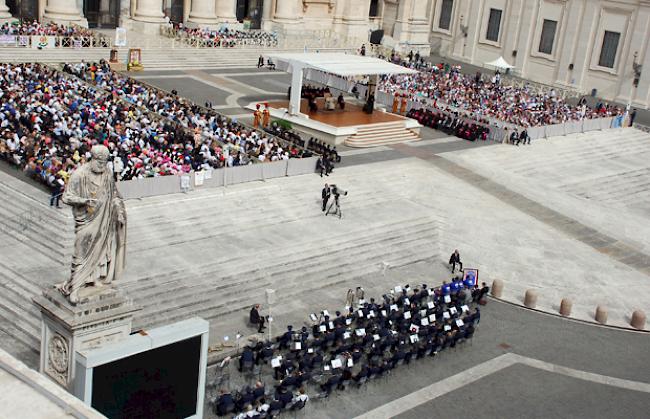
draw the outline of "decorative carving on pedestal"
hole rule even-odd
[[[66,386],[66,379],[68,375],[69,361],[69,346],[66,339],[57,333],[49,339],[49,342],[47,346],[48,356],[47,373],[63,386]]]
[[[73,306],[62,293],[53,287],[43,291],[42,295],[35,297],[33,301],[41,310],[41,324],[42,330],[40,371],[56,382],[69,389],[75,373],[75,352],[82,350],[96,348],[124,338],[130,334],[133,316],[139,309],[132,302],[113,287],[104,287],[101,293],[94,294]]]

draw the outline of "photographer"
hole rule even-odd
[[[344,190],[339,188],[335,184],[331,186],[331,193],[334,197],[334,201],[330,205],[325,215],[333,214],[334,215],[338,215],[339,219],[343,216],[341,211],[339,199],[341,195],[346,196],[348,192]]]

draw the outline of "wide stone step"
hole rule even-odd
[[[158,291],[151,292],[155,288],[148,288],[139,292],[145,300],[152,300],[167,296],[168,300],[163,299],[161,303],[170,302],[176,303],[185,298],[201,292],[205,287],[222,290],[248,284],[253,280],[270,279],[275,276],[281,276],[284,280],[294,275],[304,276],[314,271],[336,267],[340,260],[354,260],[362,264],[366,259],[375,255],[378,247],[376,238],[365,243],[360,243],[356,245],[342,246],[333,250],[323,249],[319,255],[300,255],[303,257],[288,260],[277,256],[273,262],[256,261],[256,267],[242,266],[238,269],[227,269],[228,273],[224,275],[219,275],[218,269],[225,264],[217,264],[214,270],[203,270],[201,277],[183,281],[183,279],[177,280],[172,283],[160,284],[156,283],[156,287],[163,287]],[[382,252],[388,248],[400,248],[405,245],[410,245],[414,240],[414,232],[409,231],[403,233],[390,235],[380,242]],[[215,280],[220,284],[215,287]],[[430,237],[423,239],[431,241]],[[138,295],[138,290],[133,292]]]
[[[251,265],[250,255],[246,254],[237,257],[225,256],[200,266],[191,273],[200,277],[207,276],[209,281],[213,280],[215,270],[223,270],[221,281],[231,278],[236,281],[238,275],[263,270],[268,273],[275,267],[285,267],[285,261],[290,260],[295,264],[305,263],[326,258],[326,254],[333,251],[344,252],[388,239],[393,232],[402,232],[402,236],[409,234],[414,235],[432,228],[437,230],[439,222],[430,220],[424,221],[418,220],[414,221],[403,221],[385,226],[373,227],[370,233],[366,230],[348,231],[342,235],[329,236],[320,240],[304,243],[298,243],[278,249],[271,254],[267,252],[265,257],[256,257],[255,265]],[[153,286],[165,285],[166,287],[180,282],[186,286],[188,269],[181,269],[156,274],[152,274],[128,282],[124,285],[135,293],[148,290]],[[299,253],[295,249],[300,249]]]
[[[244,218],[249,222],[245,225],[232,223],[223,225],[218,218],[222,211],[213,213],[214,221],[207,220],[204,214],[196,217],[178,228],[175,221],[158,220],[160,224],[169,223],[163,242],[159,240],[160,229],[154,228],[141,234],[130,234],[131,237],[139,237],[129,243],[130,252],[135,253],[152,250],[159,248],[185,244],[189,242],[196,243],[207,240],[215,239],[233,233],[260,229],[266,226],[305,219],[318,218],[323,216],[319,209],[315,208],[313,200],[306,204],[302,204],[294,208],[295,215],[265,212],[254,208],[252,201],[249,207],[245,207],[237,212],[238,217]],[[346,202],[345,209],[352,211],[378,203],[388,203],[391,199],[368,195],[368,200]],[[312,216],[305,217],[304,214],[312,212]],[[146,224],[140,221],[141,226]]]
[[[200,300],[195,300],[193,304],[185,307],[174,305],[173,311],[162,309],[158,311],[166,314],[157,315],[153,314],[141,317],[143,326],[148,326],[170,322],[193,315],[198,315],[208,320],[237,311],[249,309],[253,301],[262,301],[265,288],[270,285],[276,289],[276,294],[283,299],[287,299],[315,289],[325,288],[346,282],[353,282],[354,278],[358,278],[381,270],[380,263],[384,261],[391,261],[390,265],[394,267],[406,265],[428,259],[433,255],[429,254],[417,257],[417,249],[421,250],[423,243],[419,241],[413,241],[413,245],[401,251],[386,253],[371,263],[365,264],[360,264],[354,261],[338,265],[338,269],[322,269],[322,274],[317,281],[304,282],[304,275],[299,274],[290,279],[274,283],[266,281],[236,291],[232,293],[216,292],[205,293],[200,295]],[[187,310],[188,307],[195,307],[198,305],[203,307]]]
[[[61,224],[60,220],[54,219],[45,211],[39,209],[24,211],[20,209],[15,201],[9,202],[0,197],[0,215],[1,213],[0,225],[3,225],[3,231],[17,233],[29,239],[23,243],[30,245],[36,244],[46,248],[58,256],[65,256],[70,253],[74,235],[61,230],[67,227]],[[54,209],[50,209],[51,212],[60,210]],[[69,231],[74,230],[71,225]]]
[[[420,140],[419,135],[409,131],[402,134],[383,137],[385,136],[379,136],[368,138],[354,135],[349,137],[345,140],[345,145],[349,147],[359,148],[370,147],[375,147],[392,144],[411,141],[416,141]]]

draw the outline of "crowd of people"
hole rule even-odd
[[[12,35],[19,36],[23,35],[30,36],[83,36],[90,37],[95,36],[95,34],[92,30],[78,26],[68,26],[51,22],[47,23],[42,23],[35,20],[31,21],[26,20],[21,23],[6,22],[0,26],[0,34],[5,35]]]
[[[246,45],[268,47],[273,47],[278,45],[278,35],[274,32],[247,30],[240,30],[225,28],[218,29],[200,28],[190,28],[180,23],[174,24],[173,29],[175,36],[179,39],[189,39],[201,42],[203,46],[220,47],[234,47],[242,45]]]
[[[599,108],[589,108],[586,104],[570,105],[556,94],[553,89],[543,92],[537,91],[528,85],[520,87],[503,83],[498,72],[490,77],[479,72],[474,75],[462,74],[461,67],[447,64],[429,65],[416,54],[406,62],[406,66],[420,69],[417,74],[387,76],[381,80],[379,88],[383,91],[395,95],[406,95],[410,100],[425,103],[435,109],[451,107],[463,113],[463,116],[476,120],[490,118],[493,122],[497,121],[526,128],[594,118],[621,115],[624,111],[616,106],[606,105]]]
[[[303,156],[302,149],[294,145],[283,147],[277,138],[265,135],[183,99],[172,93],[163,92],[111,71],[107,63],[64,64],[64,71],[80,78],[75,78],[41,64],[0,64],[0,88],[2,96],[2,105],[0,109],[0,154],[1,158],[22,169],[28,174],[54,188],[60,179],[66,181],[72,171],[88,159],[91,147],[96,144],[105,144],[111,152],[110,167],[117,179],[126,180],[137,178],[178,174],[198,170],[250,164],[253,159],[263,162]]]
[[[317,390],[317,398],[327,398],[333,391],[361,387],[376,378],[389,375],[395,368],[428,357],[434,357],[441,351],[452,348],[473,337],[481,315],[478,305],[484,301],[489,289],[484,283],[479,287],[475,276],[468,273],[465,277],[458,276],[436,288],[430,288],[425,284],[418,286],[397,286],[378,300],[365,298],[363,289],[359,287],[355,293],[351,288],[346,299],[347,310],[343,313],[337,311],[333,316],[326,310],[311,314],[312,328],[305,326],[296,331],[290,324],[285,332],[271,341],[259,341],[244,348],[238,363],[238,369],[244,373],[251,373],[257,369],[262,376],[264,368],[273,373],[272,388],[268,388],[261,380],[253,388],[246,386],[233,393],[224,387],[212,401],[215,413],[221,416],[231,415],[237,418],[256,417],[273,417],[283,411],[302,408],[309,399],[309,389]],[[257,304],[251,311],[251,319],[254,323],[262,317]]]
[[[470,141],[483,140],[487,140],[490,132],[489,124],[474,122],[461,117],[458,113],[444,113],[440,111],[435,112],[431,110],[422,108],[413,108],[407,114],[408,117],[415,119],[422,125],[445,132],[449,135],[453,135]]]

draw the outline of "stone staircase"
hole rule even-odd
[[[406,127],[404,122],[392,122],[377,124],[370,126],[359,127],[356,134],[349,137],[345,140],[345,145],[351,147],[359,148],[370,147],[374,147],[391,144],[412,141],[416,141],[420,140],[420,135],[413,130]]]
[[[390,185],[375,181],[384,174],[381,164],[365,169],[372,181],[359,181],[352,170],[336,172],[336,183],[355,188],[342,200],[343,218],[324,217],[320,209],[319,193],[323,180],[316,176],[301,176],[195,191],[190,194],[170,195],[127,201],[128,225],[127,261],[125,274],[118,284],[142,309],[134,320],[134,328],[150,328],[194,316],[205,317],[218,329],[244,316],[252,303],[263,301],[266,288],[276,289],[279,308],[296,307],[303,295],[340,294],[340,289],[354,286],[362,278],[381,277],[384,267],[405,267],[439,257],[441,228],[445,223],[444,218],[409,202],[403,192],[410,179],[391,177]],[[0,207],[2,255],[0,262],[0,345],[33,367],[37,366],[40,341],[40,315],[30,300],[45,287],[64,280],[68,275],[73,238],[73,221],[69,208],[58,210],[49,207],[46,192],[0,172]],[[15,217],[24,213],[33,214],[28,222]]]
[[[68,273],[73,241],[73,220],[68,207],[60,210],[49,207],[49,195],[44,191],[0,171],[0,244],[2,255],[0,260],[0,335],[3,349],[7,350],[32,366],[37,366],[40,343],[40,314],[30,300],[40,293],[42,288],[64,280]]]
[[[262,54],[303,51],[295,49],[252,48],[238,49],[214,49],[183,47],[172,48],[162,46],[142,48],[142,62],[146,71],[151,70],[210,69],[236,68],[241,67],[252,67],[256,65],[259,56]],[[44,63],[78,62],[82,60],[91,61],[108,60],[110,53],[110,49],[92,48],[82,50],[66,49],[37,50],[25,48],[0,48],[0,62],[32,62],[36,61]],[[128,48],[118,48],[120,62],[126,62]],[[349,49],[341,48],[330,48],[322,52],[349,52]]]

